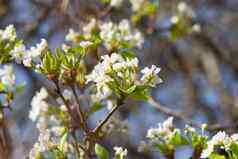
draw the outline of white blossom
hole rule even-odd
[[[37,46],[33,47],[32,47],[28,50],[26,52],[25,56],[23,58],[23,64],[28,67],[32,65],[32,63],[39,64],[41,60],[40,61],[40,57],[48,48],[48,44],[46,40],[45,39],[41,39],[41,42],[35,45]]]
[[[172,24],[177,24],[179,20],[178,16],[172,16],[170,20]]]
[[[100,98],[105,98],[111,95],[112,91],[109,87],[108,84],[109,82],[113,82],[115,80],[108,74],[112,73],[116,73],[116,75],[122,78],[128,76],[132,81],[134,78],[132,75],[127,73],[130,72],[129,70],[132,70],[138,67],[138,59],[134,58],[136,59],[127,60],[123,59],[121,55],[114,53],[111,56],[107,55],[105,55],[101,57],[102,61],[95,66],[93,70],[90,74],[86,76],[87,82],[91,82],[91,81],[96,83],[97,91],[99,99]],[[127,70],[128,70],[128,71],[124,71]]]
[[[225,151],[229,150],[231,145],[233,144],[237,144],[238,138],[236,134],[235,134],[231,136],[230,136],[223,131],[218,132],[216,135],[215,134],[212,138],[212,139],[207,142],[207,148],[204,150],[203,151],[201,155],[201,158],[206,158],[208,157],[213,153],[215,146],[220,146],[220,147],[225,149]]]
[[[162,81],[162,80],[158,75],[159,71],[160,73],[160,68],[159,68],[154,65],[152,65],[151,68],[147,67],[145,67],[145,68],[141,70],[141,73],[144,75],[141,77],[141,81],[146,85],[148,85],[152,87],[155,87],[155,85],[161,83]]]
[[[185,126],[185,131],[184,129],[185,133],[192,133],[196,132],[196,129],[195,128],[188,125]]]
[[[113,148],[115,152],[114,157],[114,159],[118,159],[117,158],[121,159],[125,159],[127,155],[128,152],[127,149],[123,149],[122,147],[115,147]]]
[[[14,41],[16,38],[16,31],[13,25],[9,25],[4,29],[6,30],[0,30],[0,38],[1,40],[5,40]]]
[[[192,27],[192,31],[200,33],[198,32],[201,32],[201,26],[198,24],[194,24]]]
[[[90,38],[91,36],[92,31],[97,27],[97,22],[95,18],[92,18],[89,23],[82,27],[84,28],[82,28],[84,35],[85,33],[86,38]]]
[[[24,44],[18,44],[20,45],[15,45],[13,50],[11,50],[10,54],[12,55],[17,63],[21,63],[23,57],[26,52],[26,48]]]
[[[116,8],[121,6],[123,2],[123,0],[111,0],[110,2],[110,6],[115,7],[116,7]]]
[[[78,38],[80,35],[81,34],[75,31],[73,31],[75,30],[71,28],[70,30],[69,28],[69,33],[67,34],[65,38],[67,40],[65,41],[78,42],[79,39]]]
[[[173,124],[173,117],[169,117],[167,120],[162,123],[158,123],[158,127],[156,128],[150,128],[147,132],[147,133],[146,137],[150,139],[153,142],[157,142],[159,138],[163,138],[166,141],[170,139],[172,135],[176,132],[180,132],[179,131],[178,129],[174,129]]]
[[[132,4],[132,9],[134,12],[139,11],[140,8],[142,7],[144,0],[130,0],[131,6]]]
[[[180,2],[177,6],[178,11],[179,13],[189,17],[195,17],[195,13],[191,7],[185,2]]]
[[[33,98],[31,102],[32,109],[31,109],[29,113],[29,117],[32,121],[36,121],[39,115],[42,111],[47,111],[48,109],[48,105],[46,101],[45,103],[45,99],[48,97],[48,93],[45,88],[40,88],[42,89],[38,92],[36,94]]]
[[[120,43],[122,42],[126,42],[132,47],[136,47],[141,48],[144,41],[144,39],[142,35],[138,30],[132,29],[129,21],[125,19],[124,19],[120,21],[118,25],[111,22],[102,23],[99,27],[100,31],[100,36],[103,41],[106,48],[110,50],[111,48],[116,47],[120,47]]]
[[[0,73],[1,83],[8,89],[12,90],[13,87],[15,83],[15,76],[13,71],[13,67],[10,65],[4,65],[6,66],[2,66],[4,67],[0,69]]]

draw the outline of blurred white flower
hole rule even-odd
[[[155,142],[159,141],[160,137],[161,138],[165,141],[168,141],[169,143],[169,140],[174,133],[175,135],[175,132],[179,132],[179,130],[178,129],[174,129],[173,122],[173,117],[170,117],[162,123],[158,123],[158,127],[156,128],[150,128],[147,132],[147,133],[146,137],[150,139],[152,141],[150,142]]]
[[[142,7],[144,0],[130,0],[131,6],[132,4],[132,9],[134,12],[139,11],[140,8]]]
[[[223,131],[218,132],[216,135],[215,134],[212,138],[212,139],[207,142],[207,148],[204,150],[203,151],[201,155],[201,158],[208,158],[213,152],[215,148],[215,146],[218,146],[222,148],[226,151],[230,150],[231,145],[233,144],[237,144],[238,139],[237,134],[234,134],[230,136]]]
[[[48,97],[48,93],[46,89],[44,88],[40,88],[42,89],[38,92],[36,94],[32,99],[31,104],[32,108],[29,113],[29,117],[32,121],[36,121],[39,115],[42,111],[47,111],[48,109],[48,105],[46,101],[45,103],[45,99]]]
[[[13,25],[11,24],[12,25],[8,25],[4,30],[0,30],[0,38],[1,40],[5,40],[14,41],[16,38],[16,31]]]
[[[15,76],[13,71],[13,67],[10,65],[4,65],[3,68],[0,68],[0,76],[1,82],[8,90],[12,90],[15,83]]]
[[[111,49],[115,47],[119,47],[120,48],[121,43],[128,43],[130,47],[136,47],[141,48],[143,44],[144,40],[144,39],[141,33],[137,30],[132,28],[129,21],[125,19],[121,20],[118,25],[111,22],[102,23],[99,27],[100,31],[100,36],[106,48],[110,50]]]
[[[110,6],[115,7],[117,8],[121,6],[123,2],[123,0],[111,0],[110,2]]]
[[[69,31],[65,38],[67,40],[65,41],[78,42],[79,39],[78,38],[80,35],[81,34],[75,31],[73,31],[75,30],[71,28],[70,30],[69,28]]]
[[[115,147],[113,148],[115,152],[114,157],[114,159],[118,159],[117,158],[121,159],[125,159],[127,155],[128,152],[127,149],[123,149],[122,147]]]
[[[20,64],[22,60],[24,55],[26,52],[26,48],[24,44],[18,44],[20,45],[15,45],[14,49],[12,50],[11,50],[10,54],[14,57],[15,61]]]
[[[84,34],[86,35],[86,38],[90,38],[91,34],[91,33],[97,26],[97,22],[95,18],[92,18],[89,23],[84,26],[83,27],[82,29]]]
[[[30,49],[26,51],[26,53],[23,58],[23,63],[26,67],[30,67],[32,64],[32,63],[39,64],[41,61],[40,56],[42,56],[42,55],[46,50],[47,52],[48,46],[48,44],[46,40],[45,39],[41,39],[41,42],[37,44],[36,45],[35,47],[31,47]]]
[[[152,65],[151,68],[147,67],[145,67],[145,68],[141,70],[141,72],[143,75],[141,78],[141,82],[142,80],[143,84],[148,85],[152,87],[155,87],[157,83],[158,84],[162,82],[162,80],[158,75],[159,71],[160,73],[160,68],[159,68],[154,65]]]

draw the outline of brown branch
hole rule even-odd
[[[199,128],[201,128],[200,124],[195,123],[188,118],[183,115],[182,113],[176,112],[175,112],[169,108],[161,105],[160,103],[156,101],[152,98],[151,97],[148,101],[149,103],[159,111],[162,113],[163,113],[169,116],[173,116],[183,121],[187,124],[194,127]],[[208,131],[212,132],[220,130],[233,129],[234,129],[238,127],[238,123],[233,123],[235,124],[224,125],[216,124],[208,126],[207,129]]]
[[[192,121],[185,117],[182,113],[176,112],[175,112],[167,107],[163,106],[158,102],[156,101],[152,98],[151,97],[148,101],[148,103],[149,103],[158,110],[163,113],[169,116],[173,116],[184,121],[187,124],[195,127],[199,127],[201,126],[197,124],[192,122]]]
[[[124,100],[123,98],[119,100],[118,105],[113,108],[106,116],[98,125],[93,131],[96,135],[107,122],[111,117],[124,103],[123,104]]]
[[[89,128],[88,130],[87,122],[85,118],[84,114],[80,106],[80,103],[79,98],[75,89],[74,85],[69,86],[71,87],[72,91],[76,101],[77,105],[77,111],[79,115],[80,119],[80,121],[85,132],[88,132]]]

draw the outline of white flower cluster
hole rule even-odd
[[[101,57],[102,61],[95,66],[93,71],[92,72],[92,73],[87,76],[86,75],[87,81],[88,82],[90,82],[91,81],[96,83],[97,90],[98,96],[101,99],[108,97],[110,94],[111,96],[112,91],[109,86],[108,83],[114,81],[113,77],[110,76],[110,74],[115,72],[119,77],[124,78],[122,77],[127,77],[132,74],[133,70],[135,70],[138,66],[138,60],[139,59],[135,58],[131,60],[125,60],[121,55],[114,53],[111,56],[107,55],[105,55]],[[129,80],[135,79],[133,78],[135,77],[131,76]]]
[[[16,31],[13,25],[8,25],[4,30],[0,30],[0,40],[5,40],[14,41],[16,38]]]
[[[126,159],[128,153],[127,149],[123,149],[122,147],[115,147],[113,148],[115,152],[114,157],[113,159]]]
[[[8,25],[4,30],[0,30],[0,40],[9,40],[10,42],[14,42],[14,47],[10,50],[10,54],[14,59],[17,63],[19,63],[23,62],[24,65],[28,67],[32,66],[33,63],[38,64],[40,63],[40,57],[44,51],[45,52],[48,48],[48,45],[46,40],[45,39],[41,39],[41,42],[34,47],[32,47],[28,50],[26,50],[26,48],[24,44],[16,39],[17,37],[15,29],[13,25]]]
[[[132,11],[136,12],[140,10],[144,2],[144,0],[130,0],[130,2],[132,6]]]
[[[46,89],[44,88],[40,88],[42,89],[38,92],[36,94],[33,98],[31,102],[32,109],[31,109],[29,113],[29,117],[32,121],[36,121],[37,120],[39,116],[42,111],[45,112],[48,110],[48,103],[44,100],[48,97],[48,93]]]
[[[66,112],[66,111],[63,105],[59,108],[59,110],[54,112],[53,106],[51,106],[45,101],[48,96],[48,93],[45,88],[41,88],[40,92],[37,93],[33,98],[31,103],[32,107],[31,112],[30,110],[29,118],[33,121],[38,123],[36,125],[39,132],[39,135],[38,140],[34,145],[31,151],[30,152],[30,159],[35,159],[36,157],[39,153],[43,154],[44,157],[48,155],[48,151],[56,146],[60,143],[62,136],[66,130],[62,122],[62,121],[57,115],[62,115],[62,112]],[[69,100],[72,96],[71,92],[67,90],[65,90],[63,94],[64,94],[65,98]],[[48,113],[51,112],[51,114]],[[66,117],[65,120],[67,120]],[[66,153],[69,154],[71,153]]]
[[[208,158],[214,151],[216,146],[218,146],[226,151],[229,151],[232,145],[237,144],[238,144],[238,134],[234,134],[230,136],[223,131],[218,132],[216,135],[215,134],[212,138],[212,139],[207,142],[207,148],[204,150],[203,151],[201,155],[201,158]]]
[[[191,7],[185,2],[180,2],[179,4],[178,2],[177,9],[180,14],[181,14],[185,15],[189,17],[195,17],[195,13]]]
[[[48,44],[46,40],[45,39],[41,39],[41,42],[35,45],[37,46],[33,47],[32,47],[28,50],[26,50],[26,48],[24,44],[20,43],[15,45],[13,49],[10,53],[17,63],[21,63],[21,61],[23,62],[24,66],[29,67],[30,67],[34,64],[39,65],[41,61],[40,57],[48,48]]]
[[[26,48],[24,44],[20,43],[18,44],[16,44],[13,49],[13,50],[10,51],[10,53],[17,63],[21,63],[22,60],[26,51]]]
[[[169,142],[171,138],[175,133],[180,132],[180,130],[179,129],[175,129],[173,125],[173,117],[169,117],[167,120],[162,123],[159,123],[157,128],[152,128],[147,131],[147,135],[146,137],[151,140],[152,143],[155,143],[162,140],[162,141]]]
[[[28,50],[26,50],[26,53],[23,58],[23,64],[28,67],[32,66],[33,62],[35,64],[40,64],[40,56],[42,56],[42,55],[46,50],[47,52],[48,46],[48,44],[46,40],[45,39],[41,39],[41,42],[38,44],[36,44],[36,47],[32,47]]]
[[[71,28],[70,30],[69,28],[69,33],[66,35],[65,40],[68,41],[75,42],[75,43],[79,41],[79,39],[80,33],[75,31],[73,31],[75,30]]]
[[[96,83],[97,91],[97,95],[99,99],[104,99],[111,95],[112,91],[110,87],[109,88],[109,83],[114,83],[119,84],[121,88],[129,88],[134,85],[137,84],[146,86],[150,87],[154,87],[154,86],[162,81],[158,76],[160,69],[153,65],[151,68],[146,67],[141,71],[143,75],[138,82],[137,75],[137,70],[139,69],[138,64],[138,59],[136,58],[129,59],[125,59],[119,54],[114,53],[110,55],[112,56],[106,55],[105,55],[101,57],[102,61],[95,66],[93,71],[88,75],[86,76],[87,82],[91,82],[91,81]]]
[[[123,43],[127,43],[132,47],[136,47],[141,48],[144,41],[142,34],[137,30],[133,30],[130,25],[130,22],[127,20],[125,19],[121,21],[120,22],[118,25],[111,22],[101,23],[103,24],[99,25],[100,32],[100,36],[101,38],[104,42],[105,47],[110,50],[111,49],[116,47],[121,47],[120,45]]]
[[[177,6],[178,15],[172,16],[171,18],[171,22],[174,24],[178,23],[180,18],[183,17],[187,17],[191,18],[195,17],[195,14],[191,7],[189,6],[188,5],[186,2],[180,2]]]
[[[147,67],[146,67],[140,71],[144,74],[143,75],[141,78],[141,82],[142,80],[143,84],[149,84],[149,86],[153,87],[157,86],[155,85],[158,84],[162,82],[162,81],[163,80],[156,75],[160,72],[160,68],[159,68],[154,65],[152,65],[151,68]]]
[[[0,78],[1,82],[4,86],[4,88],[11,91],[13,90],[13,86],[15,85],[15,76],[13,71],[13,67],[10,65],[7,65],[3,66],[3,68],[0,68]]]
[[[97,20],[94,18],[92,18],[89,23],[84,26],[83,27],[82,29],[86,39],[89,39],[91,36],[92,31],[96,28],[97,28]]]

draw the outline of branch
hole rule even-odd
[[[88,130],[87,122],[85,118],[84,114],[80,106],[80,103],[79,98],[76,91],[74,86],[73,85],[69,86],[71,87],[73,94],[75,98],[76,102],[78,106],[77,107],[77,111],[79,115],[80,119],[82,125],[84,130],[87,132]]]
[[[111,117],[119,108],[120,107],[124,104],[124,102],[123,104],[124,99],[120,99],[117,106],[113,107],[113,108],[107,115],[99,124],[93,131],[96,135],[107,122]]]
[[[56,91],[62,100],[66,107],[70,115],[73,117],[72,114],[71,109],[67,101],[64,97],[61,91],[61,89],[59,85],[59,83],[60,82],[56,81],[53,80],[54,83],[56,87]]]
[[[201,125],[193,122],[193,121],[186,117],[181,113],[177,112],[175,112],[167,107],[163,106],[158,102],[156,101],[152,98],[151,97],[148,101],[151,105],[160,111],[160,112],[165,114],[169,116],[173,116],[179,119],[184,121],[185,123],[189,125],[197,128],[201,128]],[[225,125],[216,124],[208,126],[207,129],[208,131],[212,132],[216,131],[221,130],[233,129],[238,127],[238,123],[233,123],[235,124]]]
[[[161,106],[161,104],[153,99],[154,98],[150,98],[148,101],[150,104],[161,112],[169,116],[173,116],[184,121],[186,124],[196,127],[200,127],[200,125],[192,122],[192,121],[185,117],[182,113],[176,112],[175,112],[167,107],[163,106]]]

